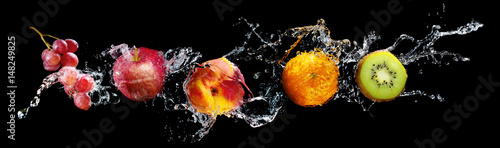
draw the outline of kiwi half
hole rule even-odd
[[[356,69],[355,74],[355,80],[364,96],[372,100],[379,102],[390,101],[394,99],[400,95],[404,91],[406,83],[407,77],[406,70],[399,60],[391,53],[387,50],[379,50],[371,53],[362,58],[359,62]]]

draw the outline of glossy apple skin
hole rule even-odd
[[[141,102],[147,101],[153,99],[156,95],[160,93],[163,87],[165,80],[166,69],[164,57],[159,53],[161,52],[143,47],[137,48],[137,57],[138,58],[134,59],[136,52],[135,50],[130,50],[128,54],[121,55],[116,61],[113,68],[113,77],[116,87],[128,98],[134,101]]]
[[[243,76],[238,68],[224,57],[222,58],[215,59],[204,62],[201,66],[205,66],[195,68],[195,71],[185,85],[185,91],[188,97],[190,104],[199,112],[210,115],[218,115],[226,113],[242,105],[245,92],[242,86],[244,86],[248,90]]]

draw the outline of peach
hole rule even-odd
[[[195,68],[195,71],[188,80],[184,89],[188,97],[190,104],[199,112],[210,115],[218,115],[226,113],[241,106],[244,101],[243,99],[245,92],[242,85],[249,91],[250,95],[253,95],[246,85],[244,78],[238,67],[224,57],[207,61],[201,65],[205,67],[199,67]]]

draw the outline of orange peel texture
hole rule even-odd
[[[300,53],[295,57],[288,61],[283,71],[281,83],[282,82],[284,90],[288,97],[295,103],[301,106],[308,107],[321,106],[331,100],[338,89],[338,84],[339,70],[331,56],[316,50],[317,51],[304,52]]]

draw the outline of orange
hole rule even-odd
[[[338,84],[339,70],[331,56],[326,54],[321,51],[315,50],[317,51],[304,52],[300,53],[295,57],[288,61],[283,71],[281,83],[282,82],[284,90],[288,97],[295,103],[301,106],[308,107],[320,106],[329,101],[338,90]]]

